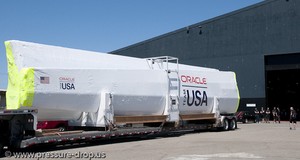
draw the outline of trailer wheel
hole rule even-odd
[[[225,118],[223,121],[223,126],[222,130],[224,131],[228,131],[229,127],[229,124],[228,119]]]
[[[235,119],[231,119],[230,121],[229,130],[235,130],[237,127],[237,123]]]
[[[56,129],[57,127],[60,132],[66,131],[66,127],[67,128],[64,124],[60,124],[56,126]]]
[[[58,128],[61,133],[62,132],[66,130],[67,129],[63,126],[59,127]]]

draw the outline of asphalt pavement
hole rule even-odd
[[[296,130],[290,130],[288,121],[275,124],[271,122],[272,123],[262,123],[258,124],[254,123],[246,124],[238,124],[238,128],[234,131],[218,132],[206,131],[166,137],[159,137],[147,139],[114,140],[114,141],[97,142],[96,144],[87,144],[74,146],[64,147],[47,148],[38,153],[40,157],[39,159],[46,159],[46,155],[40,155],[43,154],[53,155],[54,159],[96,159],[121,160],[125,159],[136,160],[225,160],[236,160],[241,159],[247,160],[252,159],[265,160],[293,160],[300,159],[300,125],[297,126]],[[72,156],[68,155],[64,157],[54,157],[56,155],[68,154],[72,154]],[[26,159],[24,158],[16,158],[13,156],[10,158],[5,157],[2,159]]]

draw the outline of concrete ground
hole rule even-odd
[[[137,140],[131,141],[123,140],[120,142],[106,142],[102,145],[100,141],[97,145],[86,145],[77,147],[61,148],[56,148],[51,150],[45,150],[42,152],[68,153],[89,152],[95,153],[105,153],[105,159],[113,160],[117,159],[144,160],[221,160],[254,159],[279,160],[292,160],[300,159],[300,124],[296,130],[289,130],[289,122],[283,122],[280,124],[275,124],[271,122],[270,124],[262,123],[258,124],[254,123],[250,124],[238,124],[238,129],[234,131],[220,132],[202,132],[185,134],[180,136],[166,137],[159,137],[151,139]]]

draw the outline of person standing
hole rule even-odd
[[[270,118],[270,112],[271,114],[269,107],[267,107],[267,110],[265,112],[265,117],[266,123],[271,123],[269,122]]]
[[[265,112],[264,107],[261,107],[260,115],[262,123],[263,122],[265,122]]]
[[[279,124],[280,122],[280,117],[281,113],[280,112],[280,108],[278,106],[276,109],[277,114],[276,112],[277,116],[277,120]]]
[[[272,111],[273,121],[275,123],[277,123],[277,114],[276,107],[274,107]]]
[[[259,112],[257,108],[254,109],[255,117],[255,122],[258,123],[260,122],[260,116]]]
[[[292,125],[294,130],[296,129],[296,122],[297,124],[296,119],[297,115],[296,110],[292,107],[290,107],[290,130],[292,130]]]

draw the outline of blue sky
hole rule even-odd
[[[196,23],[257,3],[263,0],[163,0],[63,0],[59,1],[47,0],[8,0],[6,1],[0,1],[0,88],[5,89],[7,85],[7,68],[5,52],[4,41],[13,39],[53,45],[102,52],[108,52],[128,46],[187,26]]]

